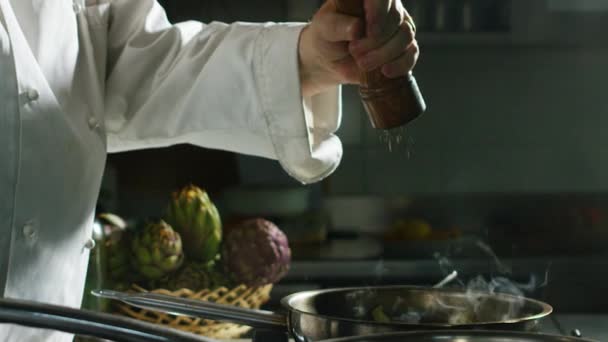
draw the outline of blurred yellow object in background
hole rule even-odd
[[[407,219],[403,219],[396,221],[385,235],[385,239],[391,241],[402,241],[407,240],[409,241],[424,240],[431,236],[433,230],[430,224],[426,221],[422,219],[412,218]]]

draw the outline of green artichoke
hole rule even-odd
[[[195,291],[203,289],[207,289],[211,287],[211,279],[208,272],[207,265],[195,262],[192,262],[187,264],[174,275],[168,282],[168,286],[169,290],[173,291],[181,289],[189,289]]]
[[[104,253],[106,260],[106,274],[108,279],[114,281],[125,281],[130,275],[131,266],[130,261],[129,237],[127,231],[114,231],[108,236],[106,238],[103,243]]]
[[[214,262],[203,263],[197,262],[189,262],[171,277],[167,284],[169,290],[189,289],[195,291],[206,289],[214,290],[215,289],[223,286],[230,287],[233,283],[221,272],[221,268]]]
[[[173,199],[167,208],[166,221],[182,236],[184,243],[184,251],[188,258],[200,262],[207,262],[213,260],[219,253],[222,237],[222,224],[218,210],[205,191],[193,185],[189,185],[180,191],[173,194]]]
[[[141,274],[148,279],[153,280],[159,279],[168,274],[178,269],[183,264],[184,256],[182,249],[182,241],[179,233],[175,232],[172,227],[165,222],[161,220],[154,222],[150,222],[144,225],[143,229],[135,233],[131,242],[131,250],[133,254],[132,261],[136,270]]]
[[[93,237],[96,243],[90,252],[90,256],[83,298],[82,307],[90,310],[108,312],[110,305],[109,300],[96,297],[91,294],[91,290],[102,288],[113,288],[116,281],[122,281],[134,272],[129,272],[130,264],[129,246],[126,237],[126,224],[122,218],[114,214],[109,213],[99,214],[95,219],[93,231]]]
[[[236,286],[236,285],[233,280],[229,277],[222,271],[220,267],[216,267],[210,271],[211,284],[212,284],[210,288],[215,289],[219,287],[225,287],[230,288]]]

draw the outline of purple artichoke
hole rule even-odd
[[[263,219],[254,219],[245,221],[233,227],[227,232],[222,249],[222,256],[226,270],[237,283],[252,287],[256,287],[275,283],[282,279],[288,272],[291,260],[291,251],[289,247],[287,238],[283,232],[273,223]]]

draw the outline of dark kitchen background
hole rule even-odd
[[[299,290],[350,285],[391,284],[433,284],[455,269],[464,283],[483,275],[486,280],[507,278],[527,295],[547,301],[560,313],[599,313],[608,311],[608,298],[605,294],[608,263],[608,51],[604,33],[608,28],[608,1],[578,0],[409,0],[404,3],[418,22],[422,56],[414,72],[428,104],[428,112],[408,127],[402,142],[388,146],[381,133],[371,128],[354,86],[344,87],[343,123],[339,133],[345,148],[343,161],[337,172],[320,184],[304,187],[290,179],[274,161],[188,146],[116,154],[109,157],[99,208],[128,217],[155,216],[165,206],[171,192],[190,182],[209,190],[226,221],[233,217],[256,216],[271,218],[289,235],[294,256],[290,274],[274,288],[273,300]],[[321,2],[316,0],[161,0],[173,22],[192,19],[205,21],[307,21]]]

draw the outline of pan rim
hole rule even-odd
[[[569,342],[599,342],[599,341],[592,339],[558,335],[554,334],[540,333],[502,330],[420,330],[414,331],[392,332],[385,333],[381,333],[359,336],[343,337],[325,340],[324,342],[359,342],[366,339],[372,339],[380,337],[408,337],[412,336],[414,337],[431,334],[452,334],[456,335],[461,334],[469,335],[475,337],[486,337],[489,335],[504,335],[500,337],[524,337],[539,336],[545,338],[555,338],[557,341],[565,339]]]
[[[426,328],[435,328],[450,329],[448,328],[463,329],[480,328],[495,325],[522,323],[542,319],[553,313],[553,307],[547,303],[527,297],[520,297],[527,303],[537,305],[542,311],[536,314],[512,319],[497,321],[488,321],[476,323],[459,324],[439,323],[410,323],[394,321],[390,322],[378,322],[371,320],[363,320],[309,312],[295,308],[289,303],[298,297],[312,297],[321,294],[350,291],[389,290],[407,290],[450,293],[451,292],[463,292],[456,289],[438,289],[421,286],[395,285],[388,285],[386,286],[373,286],[347,287],[335,288],[297,292],[282,298],[281,302],[282,306],[290,312],[295,312],[299,314],[314,316],[322,319],[378,326],[394,326],[396,325],[405,327],[416,328],[415,330],[420,330]],[[479,293],[483,295],[515,299],[520,298],[516,296],[502,293],[488,295],[490,294]]]

